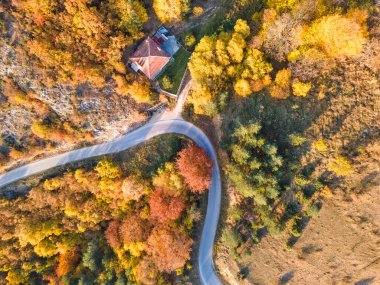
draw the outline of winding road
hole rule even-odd
[[[159,135],[168,134],[179,134],[187,136],[205,150],[209,155],[213,161],[212,178],[210,189],[208,193],[208,201],[207,212],[200,243],[198,261],[200,277],[203,284],[217,285],[221,284],[216,274],[213,259],[213,247],[219,218],[221,202],[221,178],[216,154],[211,142],[205,134],[198,128],[192,124],[176,116],[172,118],[165,116],[157,121],[153,121],[115,140],[105,143],[75,150],[28,164],[10,171],[0,176],[0,188],[11,183],[45,171],[55,167],[82,160],[103,155],[115,153],[126,150]]]

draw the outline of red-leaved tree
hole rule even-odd
[[[192,192],[197,193],[202,193],[209,188],[211,177],[211,173],[213,164],[212,161],[205,151],[196,145],[192,144],[179,152],[179,156],[176,162],[176,165],[179,172],[184,178],[185,182],[189,187]]]
[[[105,232],[105,236],[108,243],[112,248],[116,249],[120,248],[121,244],[120,240],[119,233],[120,222],[116,220],[112,220],[109,224],[107,229]]]
[[[159,188],[153,192],[150,198],[149,202],[150,208],[150,213],[153,218],[157,219],[158,222],[163,223],[167,223],[175,220],[179,218],[182,212],[185,207],[185,203],[181,197],[175,197],[168,195],[163,189]]]

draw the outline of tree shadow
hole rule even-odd
[[[369,285],[373,283],[374,279],[374,277],[370,277],[370,278],[363,279],[355,283],[355,285]]]
[[[294,276],[294,271],[290,271],[286,273],[279,278],[279,280],[278,285],[280,285],[287,284]]]

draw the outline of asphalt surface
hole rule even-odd
[[[59,166],[93,157],[114,153],[126,150],[158,135],[175,133],[184,135],[191,139],[206,151],[213,161],[212,179],[210,189],[208,193],[208,201],[207,212],[200,244],[198,260],[200,276],[203,284],[217,285],[221,284],[215,272],[213,260],[213,247],[219,218],[221,202],[221,177],[216,154],[210,141],[206,135],[198,128],[192,124],[181,119],[174,119],[162,120],[149,123],[124,136],[110,142],[79,149],[41,160],[25,165],[10,171],[0,176],[0,188],[14,182]]]

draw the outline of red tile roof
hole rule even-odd
[[[129,59],[134,63],[138,65],[143,73],[150,79],[153,79],[158,72],[168,63],[171,57],[162,49],[160,47],[152,38],[148,37],[138,48],[134,53]]]

